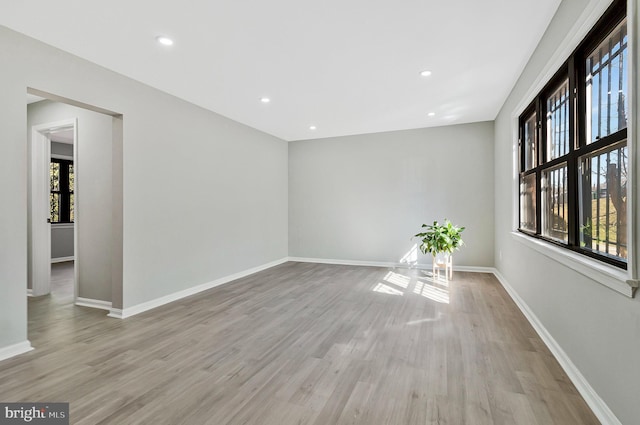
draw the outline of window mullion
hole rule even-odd
[[[543,101],[541,96],[539,96],[536,101],[535,107],[536,121],[536,147],[538,155],[537,154],[536,179],[536,234],[538,235],[542,234],[542,178],[541,167],[544,163],[546,158],[546,132],[542,131],[542,109],[543,111],[542,105]]]
[[[579,246],[578,234],[579,216],[578,174],[580,171],[578,165],[578,160],[576,150],[576,139],[579,135],[577,114],[580,109],[578,106],[579,97],[578,82],[578,71],[573,55],[568,62],[569,95],[570,99],[568,103],[569,109],[568,121],[569,129],[569,149],[567,161],[567,170],[568,176],[567,181],[568,205],[567,232],[568,230],[567,241],[569,246]]]

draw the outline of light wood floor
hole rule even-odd
[[[461,425],[465,424],[552,425],[599,423],[553,357],[492,275],[456,272],[449,286],[433,283],[424,271],[296,263],[288,263],[123,321],[105,317],[105,312],[74,306],[63,296],[48,296],[29,300],[29,337],[36,350],[0,363],[0,401],[69,401],[72,424],[235,424],[277,425],[300,424],[327,425],[338,424],[418,424]]]

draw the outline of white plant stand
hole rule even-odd
[[[452,255],[448,253],[438,253],[433,257],[432,270],[433,278],[437,280],[441,280],[441,271],[444,272],[444,281],[451,280],[453,275],[453,264]]]

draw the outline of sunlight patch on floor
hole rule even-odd
[[[379,282],[373,289],[374,293],[375,292],[392,295],[397,295],[402,296],[403,292],[383,283]]]
[[[407,289],[409,285],[410,281],[410,277],[397,273],[391,271],[384,277],[384,281],[405,289]]]
[[[430,284],[426,282],[418,281],[414,289],[414,293],[440,303],[449,304],[449,294],[448,290]]]

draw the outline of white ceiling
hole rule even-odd
[[[67,143],[73,144],[74,140],[74,131],[73,129],[70,129],[66,130],[54,132],[49,135],[52,142]]]
[[[0,0],[0,24],[82,57],[110,69],[285,140],[295,140],[444,125],[494,119],[555,12],[561,0],[332,0],[316,1],[292,0],[187,0],[180,2],[141,0],[113,0],[106,2],[79,0]],[[165,34],[176,41],[172,47],[159,46],[154,37]],[[434,73],[426,79],[418,74],[426,68]],[[272,99],[268,105],[259,101],[264,95]]]

